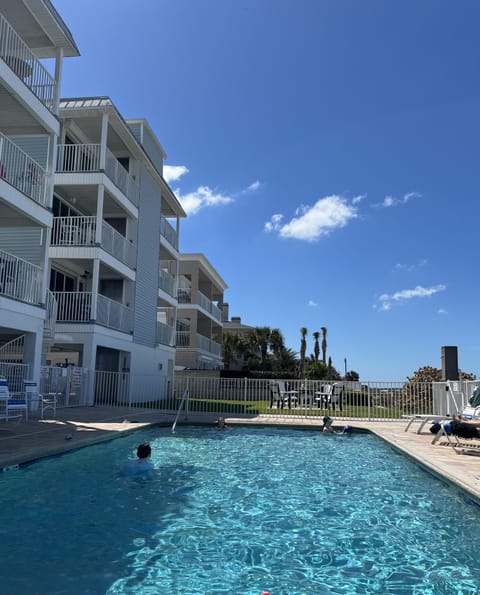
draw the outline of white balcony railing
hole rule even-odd
[[[197,333],[196,338],[196,342],[197,348],[207,352],[214,355],[219,356],[221,351],[221,345],[206,337],[202,335]]]
[[[160,226],[161,234],[171,245],[173,247],[178,251],[178,233],[168,221],[162,216],[160,223],[161,227]]]
[[[221,320],[221,312],[219,308],[206,296],[202,292],[198,291],[198,296],[197,301],[199,306],[211,314],[213,318],[219,321]]]
[[[92,292],[53,292],[57,305],[57,322],[65,323],[76,322],[89,322],[92,318]]]
[[[110,225],[103,221],[102,224],[102,232],[101,245],[104,250],[131,268],[135,268],[136,265],[137,253],[136,245],[121,234]]]
[[[172,276],[166,271],[160,268],[159,271],[159,289],[164,291],[171,296],[175,297],[177,293],[177,286],[176,279]]]
[[[56,171],[59,173],[82,173],[95,172],[100,170],[100,144],[57,144],[57,160]]]
[[[0,133],[0,177],[37,203],[43,206],[47,206],[47,194],[46,190],[47,178],[45,170],[35,161],[6,136]]]
[[[39,267],[23,259],[17,257],[0,249],[0,294],[12,298],[31,304],[38,305],[41,299],[41,291],[42,271]]]
[[[97,297],[97,314],[96,321],[108,327],[129,333],[133,332],[133,310],[129,307],[99,294]]]
[[[178,331],[177,329],[176,334],[176,347],[179,348],[183,348],[190,347],[191,343],[191,335],[190,331]]]
[[[139,202],[139,189],[137,184],[118,160],[107,147],[106,154],[106,158],[105,173],[112,181],[135,206],[138,206]]]
[[[107,327],[129,333],[133,331],[133,313],[132,309],[120,303],[99,294],[97,296],[97,309],[96,316],[92,309],[92,292],[55,292],[54,295],[57,302],[57,321],[66,323],[87,322],[94,321]]]
[[[176,331],[176,348],[184,348],[195,347],[195,348],[209,353],[216,356],[220,356],[221,350],[221,345],[206,337],[198,333],[194,334],[189,331]],[[195,345],[191,344],[193,343],[193,338],[195,338]]]
[[[101,144],[59,144],[57,148],[57,162],[56,171],[59,173],[84,173],[101,171],[100,164]],[[137,184],[107,147],[106,154],[105,173],[109,178],[135,206],[138,206],[139,198],[139,189]]]
[[[175,331],[174,327],[170,326],[160,322],[157,322],[157,343],[162,345],[173,346],[174,342]]]
[[[79,216],[77,217],[58,217],[54,218],[52,231],[51,246],[92,246],[96,245],[96,235],[97,219],[93,216]],[[131,268],[134,268],[136,264],[136,246],[106,222],[102,221],[102,226],[101,247],[107,252]]]
[[[10,68],[26,85],[39,100],[52,112],[54,112],[55,106],[54,102],[56,86],[56,81],[35,56],[22,39],[4,17],[0,14],[0,57]]]

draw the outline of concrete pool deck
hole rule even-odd
[[[84,446],[107,440],[153,425],[172,425],[176,414],[140,409],[88,407],[58,410],[56,419],[0,421],[0,469],[32,461],[36,459],[61,453]],[[405,433],[406,421],[371,422],[366,420],[345,421],[356,429],[372,432],[434,474],[457,486],[480,505],[480,456],[459,455],[441,439],[435,446],[431,444],[433,437],[426,426],[422,434],[417,434],[414,427]],[[261,416],[253,417],[226,417],[226,423],[232,427],[236,425],[267,425],[313,429],[318,429],[322,424],[320,419]],[[190,414],[187,423],[213,423],[218,414]],[[178,428],[185,423],[183,414],[178,421]]]

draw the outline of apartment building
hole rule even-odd
[[[51,339],[54,320],[51,297],[47,291],[48,275],[48,246],[53,217],[52,213],[53,177],[57,140],[60,130],[58,111],[63,57],[79,56],[79,52],[69,30],[49,0],[0,0],[0,362],[14,361],[28,365],[28,376],[37,379]]]
[[[139,401],[166,395],[172,387],[175,355],[174,337],[178,264],[179,221],[186,214],[162,176],[165,153],[146,120],[125,120],[108,97],[61,99],[59,112],[61,128],[57,153],[51,243],[49,254],[50,268],[49,287],[57,303],[57,320],[54,343],[50,355],[50,362],[64,361],[95,371],[97,392],[101,383],[101,373],[118,373],[121,380],[128,372],[129,399]],[[120,385],[116,382],[111,388],[111,405],[123,397]],[[89,395],[96,402],[93,378]],[[106,388],[101,387],[103,403]]]
[[[227,285],[217,271],[203,254],[195,253],[180,254],[179,265],[178,306],[176,328],[176,343],[177,347],[175,363],[180,368],[215,370],[223,368],[221,354],[222,332],[222,307],[224,295]]]

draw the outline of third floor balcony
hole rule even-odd
[[[91,173],[103,171],[106,175],[113,183],[130,201],[133,205],[138,206],[139,200],[139,188],[135,181],[108,148],[106,149],[105,164],[104,171],[100,166],[102,145],[97,143],[91,143],[87,144],[58,144],[57,163],[56,169],[57,173]]]
[[[4,17],[0,14],[0,57],[16,75],[24,83],[49,111],[53,113],[55,108],[55,104],[56,88],[57,84],[54,78],[45,68],[18,34]]]

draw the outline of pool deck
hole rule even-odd
[[[149,410],[91,407],[80,407],[57,411],[57,419],[0,421],[0,469],[6,468],[110,439],[152,425],[172,425],[176,415]],[[373,422],[356,420],[346,422],[355,429],[372,432],[434,474],[457,486],[480,506],[480,457],[457,453],[442,440],[432,446],[433,435],[428,431],[428,424],[421,434],[417,434],[415,424],[405,433],[406,421]],[[319,429],[322,421],[302,418],[278,418],[270,416],[252,417],[226,417],[226,423],[232,428],[236,425],[268,425],[309,429]],[[187,422],[212,424],[218,414],[190,414]],[[182,415],[178,422],[178,429],[186,421]]]

